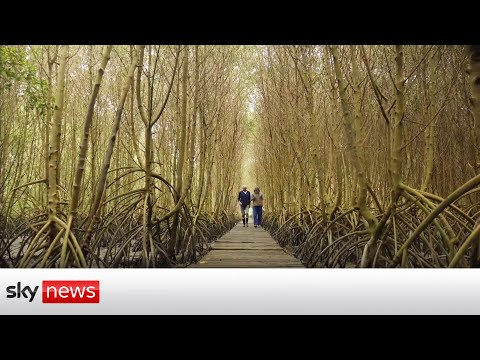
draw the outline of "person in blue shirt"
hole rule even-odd
[[[253,210],[254,227],[256,228],[261,226],[262,224],[262,212],[264,197],[263,193],[260,192],[260,188],[257,186],[255,188],[251,198]]]
[[[247,190],[247,186],[244,185],[238,195],[238,199],[241,211],[242,216],[243,224],[244,227],[248,227],[248,217],[249,205],[251,201],[251,195],[249,191]]]

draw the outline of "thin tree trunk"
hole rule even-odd
[[[189,132],[190,136],[189,163],[189,175],[187,187],[189,189],[191,188],[193,177],[194,162],[195,154],[196,131],[197,121],[197,111],[199,88],[199,64],[198,45],[195,45],[195,63],[194,86],[193,113],[192,112],[191,128]],[[194,226],[192,234],[192,243],[193,255],[195,259],[195,228]],[[176,249],[183,249],[184,244],[183,239],[179,237],[177,240]]]
[[[134,72],[138,64],[138,50],[133,59],[128,71],[127,79],[123,88],[119,104],[116,113],[115,119],[112,127],[111,132],[103,162],[99,179],[97,184],[93,204],[88,215],[87,228],[87,233],[83,245],[85,248],[89,246],[93,233],[94,226],[98,220],[98,211],[99,211],[107,179],[108,170],[109,170],[113,152],[115,145],[126,99],[134,76]]]
[[[82,138],[80,145],[80,150],[77,161],[74,184],[72,194],[72,199],[70,205],[70,216],[75,217],[77,213],[79,201],[81,193],[81,187],[85,170],[85,166],[88,149],[90,135],[90,131],[93,119],[94,111],[101,84],[106,67],[109,60],[112,47],[111,45],[107,46],[103,55],[100,67],[98,71],[94,86],[93,87],[85,122],[84,123]]]
[[[66,70],[66,65],[68,57],[69,45],[61,45],[59,51],[59,68],[54,111],[53,122],[51,127],[49,153],[48,200],[49,204],[48,205],[49,219],[52,223],[50,237],[53,242],[57,232],[54,223],[55,218],[57,215],[59,202],[58,185],[57,181],[59,177],[61,127],[64,101],[65,82]]]
[[[174,207],[180,209],[182,204],[179,202],[184,200],[179,197],[183,192],[183,168],[185,159],[186,145],[187,112],[187,97],[188,75],[188,55],[189,49],[186,45],[183,51],[184,51],[182,82],[182,99],[180,120],[181,120],[180,130],[179,153],[177,164],[175,185],[176,189],[175,201],[177,205]],[[179,222],[179,215],[176,211],[173,219],[171,235],[168,244],[167,251],[168,255],[171,259],[175,259],[175,246],[177,242],[177,229]]]

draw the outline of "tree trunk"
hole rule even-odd
[[[117,108],[114,122],[112,128],[102,166],[100,175],[95,192],[93,204],[88,215],[87,228],[87,233],[83,245],[86,249],[90,244],[93,233],[94,226],[98,220],[98,215],[107,179],[108,170],[109,170],[114,148],[116,142],[126,98],[134,76],[134,72],[138,64],[138,49],[132,60],[128,72],[127,79],[123,88],[120,100]]]
[[[49,153],[48,200],[48,207],[49,219],[52,223],[50,234],[51,241],[55,238],[57,231],[54,225],[55,219],[58,211],[59,201],[58,185],[57,180],[59,179],[61,127],[64,101],[65,82],[66,70],[66,65],[68,57],[69,45],[61,45],[59,51],[59,68],[53,119],[50,135]]]
[[[179,153],[176,172],[176,190],[175,201],[179,210],[181,206],[179,194],[182,194],[183,184],[183,168],[185,160],[186,145],[187,111],[187,101],[188,73],[188,55],[189,49],[187,44],[184,49],[183,71],[182,78],[182,99],[180,119],[180,130]],[[170,238],[167,249],[168,256],[172,259],[175,259],[175,246],[177,242],[177,230],[179,222],[179,213],[175,211]]]

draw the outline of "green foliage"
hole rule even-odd
[[[0,82],[5,90],[11,90],[14,84],[17,83],[19,89],[25,98],[27,110],[38,109],[39,114],[43,114],[48,106],[47,101],[47,89],[48,85],[46,81],[38,77],[35,65],[28,60],[27,52],[24,48],[20,48],[11,46],[2,46],[0,49]]]

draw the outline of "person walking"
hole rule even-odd
[[[243,224],[244,227],[248,227],[248,216],[249,207],[251,200],[251,193],[247,190],[247,186],[244,185],[238,195],[238,199],[241,211]]]
[[[263,193],[260,192],[260,188],[259,187],[255,187],[254,191],[251,198],[253,209],[254,228],[260,227],[262,223],[262,219],[263,205],[264,197]]]

